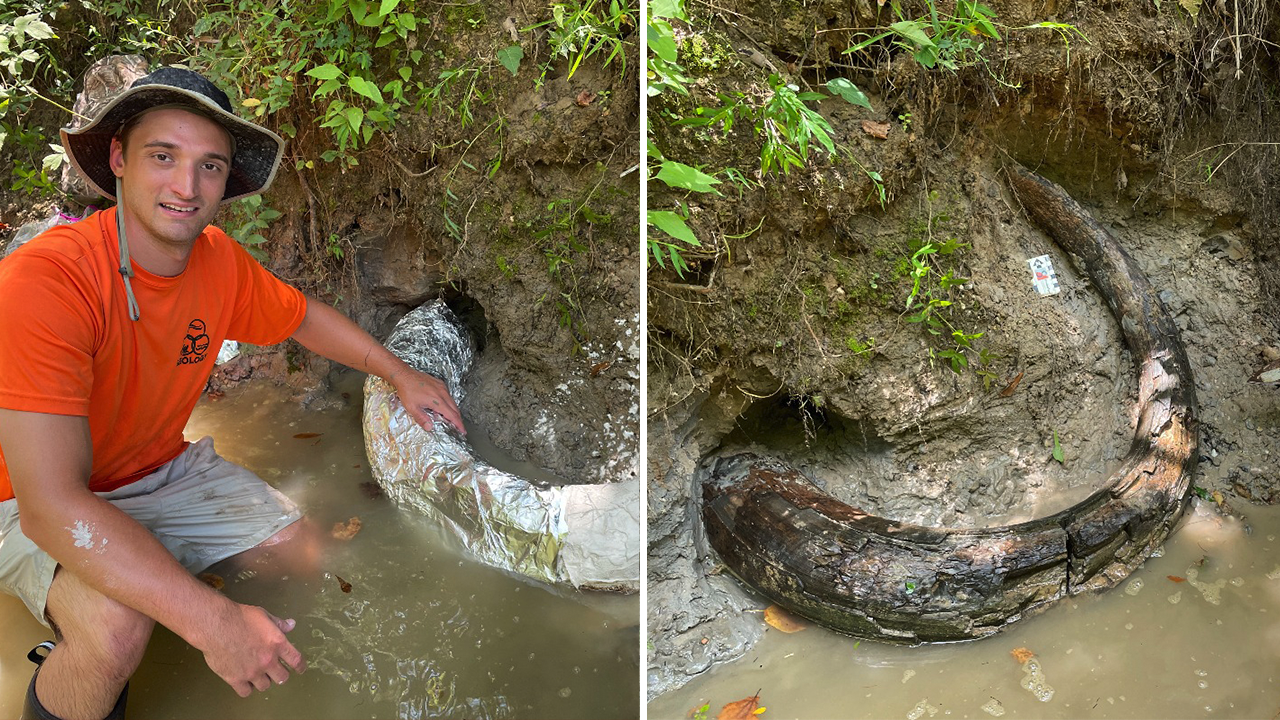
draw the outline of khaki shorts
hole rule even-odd
[[[96,493],[148,529],[171,554],[194,575],[217,562],[254,547],[302,517],[297,505],[246,469],[216,455],[212,438],[206,437],[190,445],[181,455],[142,479],[109,492]],[[0,502],[0,591],[19,597],[42,624],[49,625],[44,609],[57,562],[21,533],[16,499]]]

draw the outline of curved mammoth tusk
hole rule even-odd
[[[1126,577],[1164,541],[1186,508],[1198,450],[1197,405],[1190,366],[1176,327],[1141,270],[1108,233],[1060,187],[1018,166],[1007,171],[1009,185],[1031,219],[1065,250],[1081,258],[1090,279],[1112,308],[1138,369],[1137,428],[1130,450],[1103,488],[1075,506],[1049,516],[1009,526],[975,529],[934,528],[901,523],[862,512],[820,491],[795,470],[778,461],[747,454],[716,458],[705,465],[702,515],[709,542],[734,573],[778,604],[828,627],[858,637],[901,643],[965,640],[987,636],[1070,595],[1112,587]]]

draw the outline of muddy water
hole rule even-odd
[[[1274,718],[1280,703],[1280,507],[1245,508],[1246,522],[1224,519],[1199,504],[1165,546],[1163,556],[1151,559],[1127,581],[1107,594],[1071,599],[994,637],[975,642],[910,648],[860,642],[813,626],[790,636],[773,629],[741,660],[717,668],[684,687],[655,699],[648,707],[648,718],[684,718],[690,710],[709,703],[712,717],[726,703],[759,693],[768,718],[1044,718]],[[1010,652],[1026,647],[1036,656],[1023,665]]]
[[[221,454],[252,469],[295,500],[322,528],[357,515],[363,523],[359,535],[323,556],[324,577],[311,582],[248,576],[224,569],[227,595],[299,621],[290,638],[307,658],[311,669],[270,692],[241,700],[208,670],[200,654],[166,630],[158,629],[131,687],[130,716],[152,718],[221,717],[260,718],[391,718],[452,717],[483,718],[622,718],[639,716],[638,598],[556,591],[477,564],[423,518],[369,495],[360,484],[372,482],[365,456],[360,421],[361,377],[348,373],[320,403],[329,409],[304,411],[277,388],[259,385],[234,390],[218,401],[202,401],[186,431],[189,439],[212,435]],[[16,717],[31,671],[24,652],[47,634],[13,598],[0,595],[0,625],[6,642],[0,648],[0,717]],[[490,453],[485,458],[509,471],[530,474],[531,468]],[[294,438],[300,433],[321,433],[313,438]],[[338,577],[352,586],[344,594]]]

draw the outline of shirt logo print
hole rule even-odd
[[[194,319],[189,323],[186,336],[183,341],[181,352],[177,365],[197,364],[204,361],[207,356],[207,351],[210,344],[210,339],[206,332],[206,324],[201,319]]]

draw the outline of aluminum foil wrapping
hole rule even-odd
[[[546,488],[497,469],[476,457],[466,440],[441,420],[431,430],[420,427],[406,412],[391,385],[372,375],[365,384],[364,432],[367,454],[376,480],[396,503],[414,508],[448,528],[470,552],[485,563],[549,583],[630,591],[639,588],[639,482]],[[463,379],[475,356],[470,336],[442,301],[433,301],[412,311],[396,326],[386,346],[416,369],[440,378],[461,405]]]

